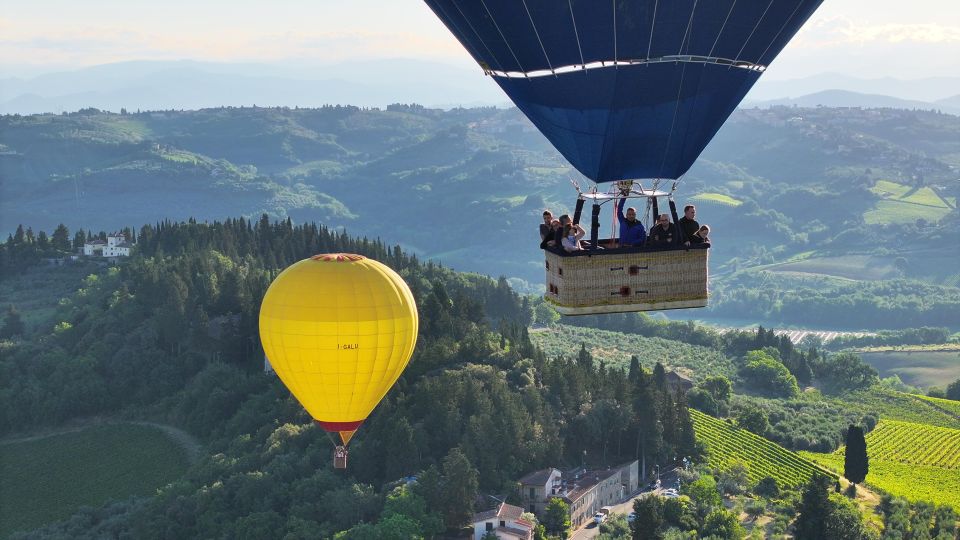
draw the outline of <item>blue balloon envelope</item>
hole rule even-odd
[[[816,0],[424,0],[474,58],[557,149],[580,173],[597,182],[647,178],[676,179],[685,173],[773,59],[823,1]]]

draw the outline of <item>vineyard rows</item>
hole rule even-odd
[[[872,462],[876,460],[914,465],[932,466],[947,469],[960,469],[960,430],[906,422],[883,420],[866,438],[868,454]],[[843,455],[843,448],[835,453]]]
[[[960,419],[960,401],[929,397],[930,396],[913,395],[917,398],[934,406],[939,409],[950,413]]]
[[[865,482],[868,486],[882,490],[894,495],[902,496],[913,502],[926,501],[937,505],[948,504],[960,512],[960,470],[875,460],[871,460],[868,474]],[[844,457],[839,454],[821,454],[802,452],[803,456],[815,461],[838,472],[842,471],[844,464]]]
[[[799,486],[807,482],[812,475],[817,472],[835,476],[800,456],[764,438],[693,409],[690,410],[697,438],[705,444],[709,452],[708,466],[719,469],[724,469],[737,462],[744,462],[749,469],[750,480],[754,483],[767,476],[774,477],[781,486]]]

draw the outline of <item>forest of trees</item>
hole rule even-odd
[[[570,354],[550,359],[532,345],[526,332],[534,310],[502,280],[457,273],[373,241],[353,238],[313,224],[298,226],[265,218],[254,222],[240,219],[210,224],[164,222],[139,229],[134,257],[86,277],[81,290],[61,301],[49,325],[29,329],[5,342],[0,359],[0,434],[85,416],[119,414],[142,416],[178,425],[205,441],[210,453],[183,478],[154,498],[81,511],[82,516],[40,531],[77,538],[119,534],[140,537],[263,537],[323,537],[341,533],[344,538],[375,538],[379,527],[409,527],[424,534],[462,526],[473,510],[476,493],[512,494],[515,478],[543,466],[604,465],[640,458],[648,469],[677,455],[699,454],[684,395],[671,392],[663,365],[646,372],[635,358],[626,372],[598,363],[579,343],[570,343]],[[262,373],[263,355],[257,336],[258,302],[273,277],[285,266],[318,252],[356,252],[387,263],[405,278],[415,295],[422,322],[417,348],[409,368],[363,427],[351,447],[350,468],[345,476],[329,469],[331,444],[274,376]],[[13,238],[0,247],[7,269],[39,263],[39,254]],[[419,480],[408,490],[395,481],[416,474]]]

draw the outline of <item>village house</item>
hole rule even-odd
[[[588,522],[602,507],[619,503],[639,488],[639,477],[638,460],[617,466],[601,469],[585,469],[581,468],[565,473],[553,468],[535,471],[523,477],[519,482],[519,494],[526,510],[541,516],[550,500],[555,497],[561,498],[569,507],[571,522],[574,527],[579,527]]]
[[[489,532],[493,532],[500,540],[529,540],[533,539],[534,524],[522,518],[523,508],[501,502],[496,508],[473,515],[472,522],[474,531],[473,540],[479,540]]]
[[[132,248],[132,244],[128,243],[125,236],[120,233],[114,233],[107,236],[106,242],[99,239],[91,241],[85,242],[83,248],[83,254],[87,256],[112,257],[128,257]]]
[[[676,393],[680,391],[685,393],[692,389],[694,385],[692,380],[674,371],[670,371],[666,373],[666,380],[671,392]]]

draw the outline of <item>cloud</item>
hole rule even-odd
[[[858,45],[879,44],[960,44],[960,26],[943,25],[935,23],[917,23],[907,24],[895,23],[873,24],[862,24],[845,17],[831,17],[810,21],[795,38],[797,47],[824,47],[854,44]]]

